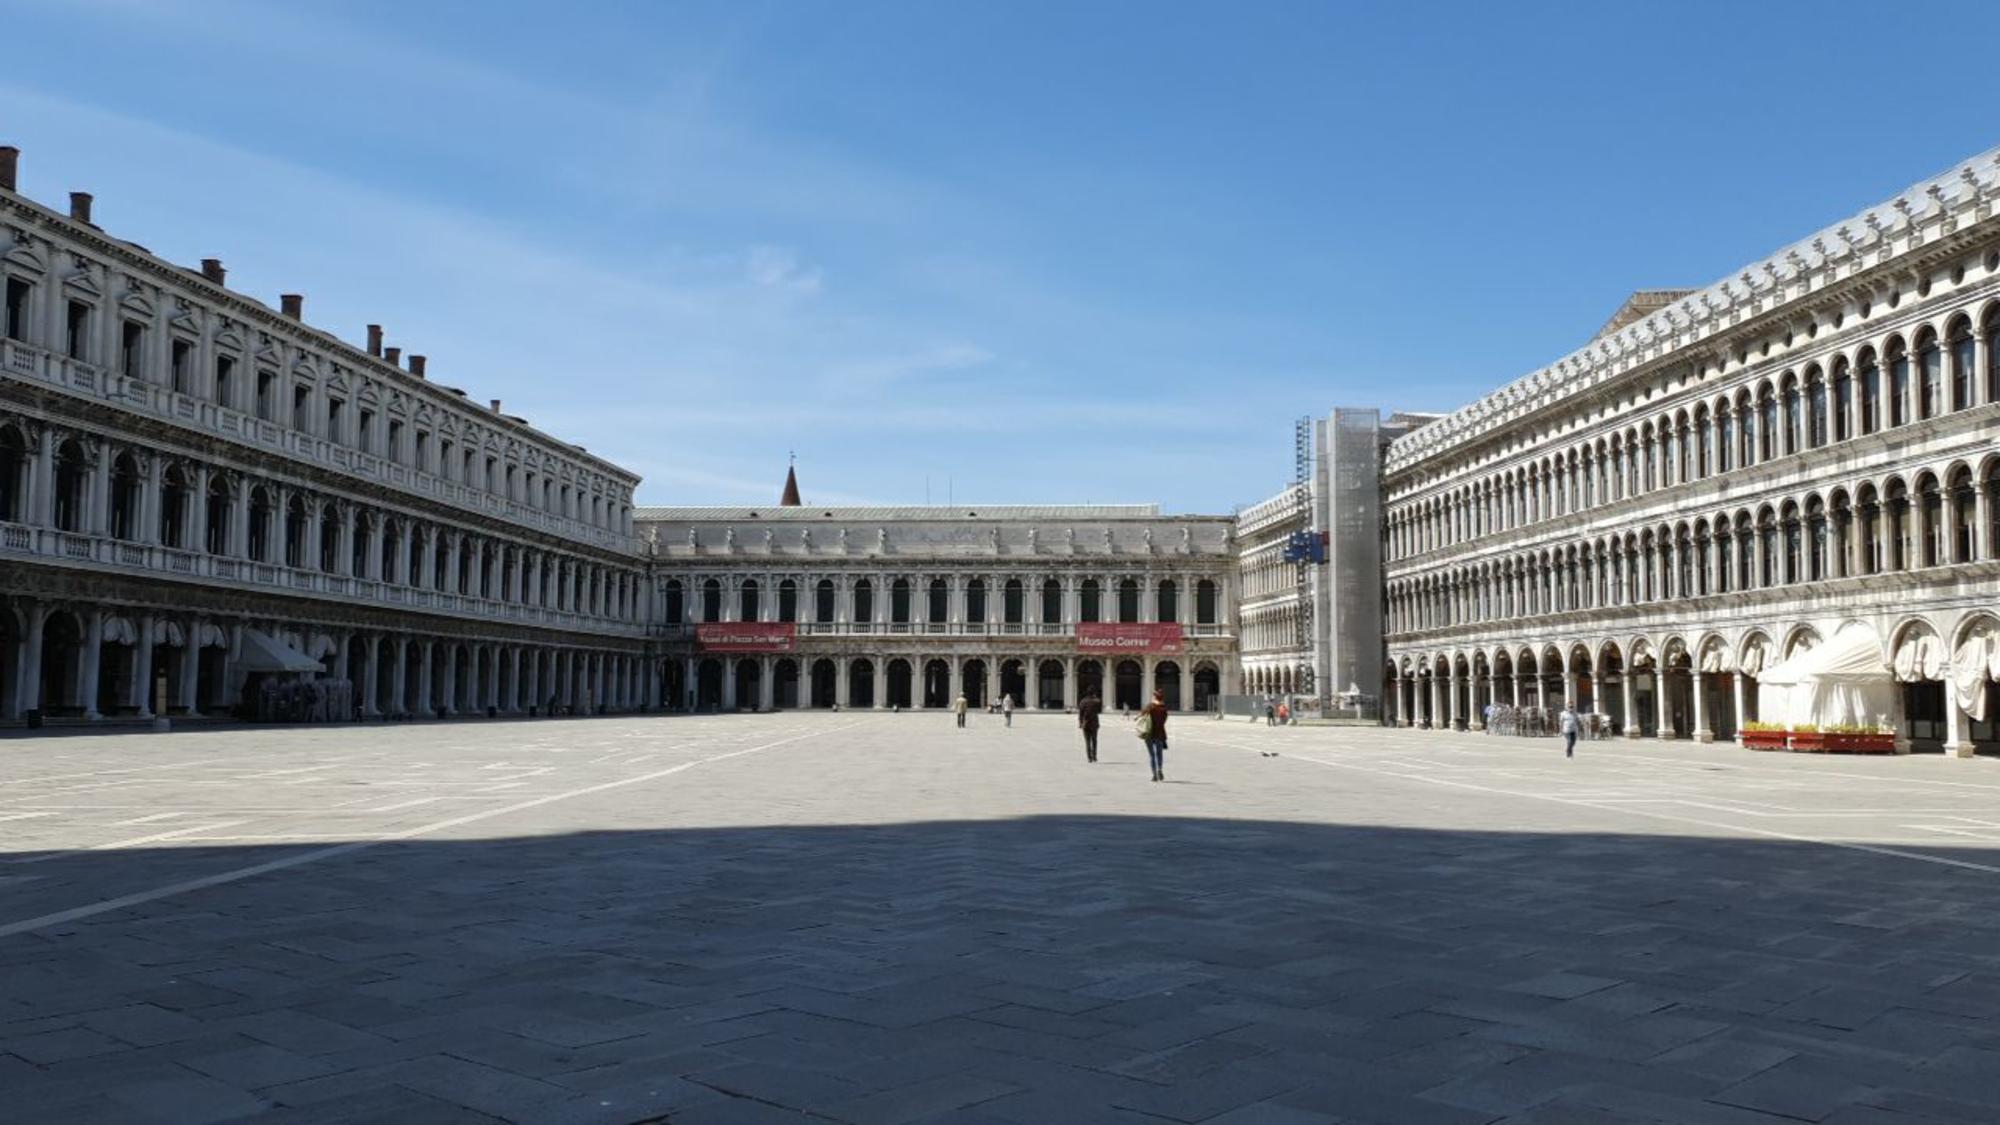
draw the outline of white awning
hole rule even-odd
[[[1943,679],[1944,661],[1943,645],[1935,634],[1913,631],[1906,634],[1898,644],[1893,659],[1894,677],[1903,682],[1916,682],[1922,680],[1939,680]]]
[[[1986,712],[1986,700],[1990,680],[2000,676],[2000,636],[1996,636],[1989,624],[1982,623],[1966,633],[1953,657],[1950,678],[1958,706],[1972,716],[1983,716]]]
[[[242,632],[242,643],[238,658],[238,668],[248,672],[287,673],[323,672],[321,664],[295,649],[257,630],[246,628]]]

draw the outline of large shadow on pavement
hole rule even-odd
[[[1714,1122],[2000,1121],[2000,873],[1803,844],[1651,835],[1484,833],[1151,817],[1050,816],[1016,820],[574,834],[379,844],[0,939],[0,1116],[10,1121],[725,1121]],[[301,848],[191,848],[59,857],[13,854],[0,869],[0,924],[304,854]],[[1939,855],[1986,865],[1996,854],[1971,849]]]

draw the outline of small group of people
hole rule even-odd
[[[1267,726],[1290,725],[1292,721],[1292,713],[1287,701],[1279,701],[1274,704],[1268,701],[1265,708],[1265,715]]]
[[[952,708],[955,714],[957,727],[961,729],[966,728],[966,720],[970,704],[965,694],[961,693],[955,698]],[[1012,694],[1002,693],[998,706],[998,709],[1003,716],[1007,727],[1011,728],[1015,706]]]
[[[1164,781],[1164,755],[1168,745],[1167,726],[1169,711],[1162,692],[1155,690],[1149,703],[1138,712],[1135,729],[1138,736],[1146,745],[1151,771],[1151,781]],[[1079,702],[1077,712],[1079,728],[1082,732],[1087,762],[1096,763],[1104,701],[1096,694],[1090,691]]]
[[[1164,781],[1164,755],[1167,748],[1167,723],[1169,712],[1163,693],[1155,690],[1149,703],[1137,713],[1135,730],[1139,738],[1146,744],[1153,782]],[[1095,691],[1089,691],[1079,700],[1076,712],[1088,763],[1098,761],[1098,740],[1104,708],[1103,700]],[[965,729],[970,705],[967,696],[960,692],[952,704],[957,728]],[[1000,710],[1010,728],[1014,709],[1013,696],[1002,693]]]

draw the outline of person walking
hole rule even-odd
[[[1097,762],[1097,743],[1103,704],[1101,698],[1094,692],[1089,692],[1079,701],[1077,711],[1079,728],[1082,732],[1088,763]]]
[[[1164,781],[1163,767],[1164,755],[1167,748],[1167,728],[1168,712],[1162,692],[1156,690],[1152,696],[1151,702],[1142,710],[1139,727],[1147,747],[1153,782]]]
[[[1559,730],[1564,740],[1566,758],[1573,758],[1579,727],[1578,715],[1566,704],[1559,717]]]
[[[1275,727],[1277,724],[1277,713],[1275,705],[1271,702],[1267,701],[1265,709],[1265,714],[1267,726]]]
[[[968,701],[965,695],[961,692],[954,701],[953,708],[956,718],[956,726],[961,729],[965,728],[968,708]]]
[[[1001,708],[1006,727],[1011,728],[1011,722],[1014,711],[1013,695],[1006,693],[1002,693]]]
[[[1283,726],[1290,725],[1291,721],[1291,710],[1288,703],[1280,702],[1278,709],[1278,719],[1279,725]]]

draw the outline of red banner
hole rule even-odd
[[[1077,623],[1077,651],[1084,654],[1111,655],[1133,653],[1163,655],[1176,655],[1184,652],[1184,636],[1182,626],[1177,623]]]
[[[702,652],[755,654],[796,652],[797,624],[790,622],[709,622],[696,625],[697,648]]]

